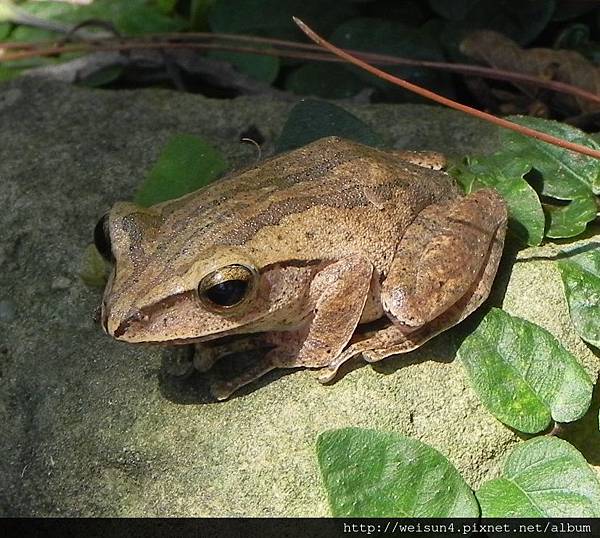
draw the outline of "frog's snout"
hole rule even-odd
[[[117,325],[111,330],[106,331],[113,336],[118,339],[124,335],[128,330],[131,326],[141,321],[147,321],[148,316],[144,316],[140,310],[136,309],[131,309]],[[111,328],[110,327],[107,323],[107,327]]]
[[[104,332],[113,337],[119,339],[128,331],[131,326],[147,318],[138,308],[132,308],[124,313],[119,311],[112,306],[103,302],[101,312],[101,324]]]

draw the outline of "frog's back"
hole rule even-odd
[[[221,180],[185,197],[159,206],[167,229],[186,237],[186,249],[193,252],[208,246],[244,246],[261,258],[273,263],[286,259],[340,257],[341,251],[372,249],[389,252],[403,230],[423,208],[432,203],[457,196],[457,188],[445,173],[410,164],[391,153],[334,137],[329,137],[264,162],[260,166]],[[381,255],[375,252],[374,257],[379,259]]]

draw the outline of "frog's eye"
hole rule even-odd
[[[232,308],[240,304],[250,296],[258,276],[256,270],[247,266],[234,264],[217,270],[209,274],[202,279],[198,286],[198,294],[203,303],[210,308],[219,310]]]
[[[104,259],[114,264],[115,259],[112,250],[109,229],[108,212],[97,223],[94,230],[94,242],[97,249]]]

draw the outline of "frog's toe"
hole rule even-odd
[[[233,385],[232,383],[222,382],[213,382],[210,386],[210,391],[213,397],[218,400],[221,401],[228,399],[238,387]]]
[[[340,367],[346,362],[362,352],[359,344],[354,344],[349,347],[325,367],[321,370],[321,374],[318,378],[319,382],[326,383],[333,381],[337,374]]]
[[[321,371],[318,377],[318,381],[323,384],[329,383],[335,379],[339,367],[324,367]]]
[[[363,352],[363,358],[367,363],[372,363],[380,361],[386,357],[385,350],[377,349],[369,350]]]

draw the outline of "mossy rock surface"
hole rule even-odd
[[[432,445],[450,459],[473,488],[498,474],[500,460],[520,438],[483,409],[454,356],[461,327],[447,332],[411,354],[355,368],[333,385],[321,386],[312,371],[278,372],[252,385],[227,402],[210,401],[202,380],[189,387],[171,382],[161,371],[161,351],[154,347],[135,347],[110,340],[93,321],[94,312],[100,301],[100,291],[87,288],[79,278],[80,260],[97,220],[116,200],[129,199],[169,138],[176,133],[197,134],[221,149],[236,168],[255,162],[255,148],[238,142],[240,135],[253,125],[266,137],[265,153],[271,149],[292,104],[257,98],[221,101],[167,91],[98,91],[26,79],[0,85],[0,111],[3,135],[0,147],[0,415],[4,431],[0,443],[0,515],[34,516],[324,516],[329,514],[314,452],[316,436],[325,429],[354,426],[401,432]],[[600,366],[599,358],[577,338],[571,327],[554,256],[559,247],[553,245],[520,251],[515,264],[516,249],[509,244],[490,303],[546,327],[572,351],[596,380]],[[459,154],[493,151],[497,133],[493,128],[450,111],[412,104],[347,107],[383,135],[391,146]],[[600,464],[599,439],[591,426],[567,428],[567,435],[594,465]],[[583,242],[600,242],[597,228]]]

